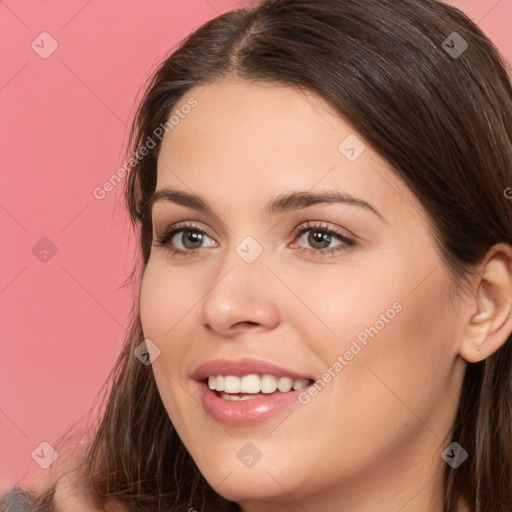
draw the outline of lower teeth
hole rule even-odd
[[[256,398],[260,396],[266,396],[266,395],[262,393],[252,394],[231,394],[220,392],[218,392],[218,396],[221,398],[234,401],[248,400]]]

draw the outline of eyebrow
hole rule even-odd
[[[340,203],[360,207],[368,210],[372,212],[384,221],[387,222],[380,212],[373,206],[369,203],[361,199],[356,198],[345,192],[333,191],[320,192],[300,191],[294,191],[281,194],[268,202],[265,211],[268,215],[275,215],[297,209],[306,208],[313,205],[324,203]],[[204,199],[197,195],[168,188],[165,188],[154,192],[147,202],[147,207],[151,213],[154,203],[163,201],[177,204],[206,213],[214,213]]]

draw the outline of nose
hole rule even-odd
[[[228,338],[248,330],[265,330],[275,328],[279,322],[279,313],[275,298],[275,288],[278,283],[273,274],[265,265],[262,258],[252,263],[247,263],[233,251],[233,255],[225,260],[221,270],[216,274],[216,278],[211,285],[202,303],[201,320],[206,329],[211,330],[223,338]]]

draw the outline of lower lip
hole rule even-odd
[[[234,400],[224,399],[217,396],[216,392],[210,390],[208,386],[205,382],[198,382],[202,403],[205,410],[212,418],[221,423],[233,425],[249,425],[261,422],[276,415],[287,408],[298,403],[298,398],[301,393],[307,390],[307,387],[297,391],[292,391],[284,393],[278,392],[255,398],[244,400]]]

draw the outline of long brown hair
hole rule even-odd
[[[254,6],[220,15],[189,35],[152,75],[133,122],[129,145],[132,152],[144,146],[158,127],[164,125],[175,107],[191,88],[228,76],[249,81],[285,85],[317,93],[350,122],[373,149],[386,159],[419,199],[429,214],[438,249],[456,283],[460,284],[493,244],[502,242],[512,245],[512,203],[503,192],[512,185],[512,89],[506,61],[482,31],[462,12],[437,0],[264,0]],[[131,327],[105,393],[105,407],[82,462],[90,485],[90,497],[99,507],[113,497],[134,511],[239,511],[239,506],[219,496],[202,476],[178,436],[162,404],[150,366],[143,365],[132,353],[144,338],[135,299]],[[512,341],[510,335],[501,349],[480,363],[468,364],[452,436],[469,454],[469,460],[456,469],[446,468],[444,512],[456,512],[459,499],[466,501],[471,512],[510,512],[512,508]],[[156,164],[160,140],[153,149],[132,168],[126,180],[126,204],[140,243],[140,263],[132,274],[136,292],[151,251],[152,225],[147,203],[156,186]],[[51,501],[51,488],[39,502]]]

